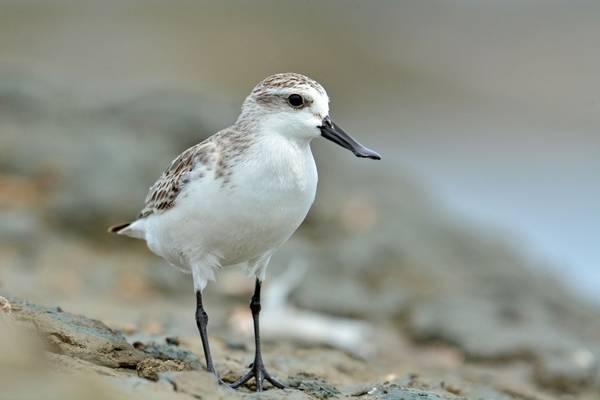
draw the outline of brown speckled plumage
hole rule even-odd
[[[294,87],[298,88],[305,87],[311,87],[324,96],[326,93],[323,87],[317,82],[303,75],[295,73],[280,73],[267,77],[254,88],[251,95],[258,96],[270,89],[278,89]]]
[[[232,176],[231,166],[241,157],[252,144],[255,138],[252,133],[255,128],[257,113],[256,104],[278,107],[288,107],[285,96],[278,94],[278,90],[293,88],[299,89],[306,88],[312,88],[321,94],[326,95],[325,91],[319,83],[303,75],[294,73],[274,74],[260,82],[252,91],[244,103],[242,114],[233,126],[223,130],[185,151],[175,159],[151,188],[146,198],[145,205],[138,218],[142,218],[170,209],[174,206],[179,195],[192,180],[204,179],[208,172],[213,172],[214,179],[220,182],[222,189],[230,184]],[[312,99],[306,98],[307,106],[312,103]]]
[[[214,180],[221,180],[221,186],[224,187],[230,183],[232,173],[230,169],[233,163],[241,157],[251,145],[254,140],[254,136],[247,132],[243,132],[235,127],[231,127],[221,131],[202,142],[186,150],[177,157],[163,173],[150,189],[145,201],[145,206],[139,215],[139,219],[172,208],[175,204],[177,198],[186,186],[193,180],[205,178],[207,172],[214,171]]]

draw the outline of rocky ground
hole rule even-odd
[[[512,240],[454,217],[403,174],[380,165],[360,163],[331,147],[317,146],[321,176],[318,201],[301,231],[275,258],[265,289],[265,359],[273,374],[287,383],[288,390],[267,389],[262,398],[448,399],[600,399],[600,310],[575,298],[543,268],[531,261]],[[0,295],[4,296],[0,323],[0,399],[136,398],[188,398],[205,399],[254,397],[251,385],[235,392],[217,384],[203,369],[202,353],[193,318],[193,298],[189,278],[162,264],[137,241],[104,235],[106,227],[136,214],[148,186],[173,155],[215,130],[220,121],[233,119],[234,109],[226,104],[207,106],[202,95],[148,94],[134,100],[97,104],[81,101],[75,95],[35,83],[0,81]],[[208,288],[206,298],[215,362],[223,379],[230,382],[244,372],[252,354],[247,305],[253,282],[236,271],[223,271],[218,282]]]
[[[72,314],[58,307],[45,307],[16,299],[2,299],[1,344],[3,357],[0,361],[3,398],[33,398],[43,392],[57,398],[77,398],[92,384],[92,398],[146,398],[169,399],[242,398],[253,396],[253,383],[235,391],[217,383],[202,367],[200,342],[196,337],[157,337],[143,342],[135,339],[135,328],[127,333],[114,329],[99,321]],[[510,361],[475,364],[466,361],[459,348],[442,344],[418,346],[400,342],[388,344],[402,350],[404,360],[382,353],[371,364],[338,350],[317,346],[297,346],[292,343],[269,343],[266,356],[272,372],[281,378],[289,388],[282,390],[270,388],[261,397],[272,398],[324,399],[330,398],[385,399],[549,399],[555,397],[546,390],[539,390],[526,379],[531,372],[541,387],[558,391],[579,392],[590,383],[591,376],[585,376],[580,364],[590,363],[589,354],[570,354],[571,359],[547,363],[543,361],[533,369],[526,362]],[[251,353],[246,346],[212,337],[219,371],[224,381],[231,382],[244,370]],[[405,373],[381,375],[386,369]],[[395,358],[399,364],[384,366]],[[29,379],[34,373],[37,381],[34,385]]]
[[[266,359],[272,373],[281,378],[289,388],[282,390],[270,388],[260,397],[271,398],[325,399],[330,398],[385,399],[543,399],[580,397],[592,399],[597,397],[598,377],[593,355],[582,349],[575,349],[570,354],[525,354],[537,351],[520,343],[504,342],[505,349],[496,349],[499,354],[479,354],[466,343],[474,339],[468,332],[457,345],[447,344],[456,329],[442,318],[435,327],[425,328],[427,322],[416,323],[416,329],[425,329],[411,338],[387,336],[378,338],[378,353],[369,361],[333,348],[316,345],[308,346],[287,341],[267,342]],[[236,391],[219,384],[202,366],[200,341],[196,336],[180,337],[155,334],[145,340],[135,325],[118,331],[99,321],[73,314],[58,307],[45,307],[13,298],[2,298],[0,378],[3,389],[0,399],[35,398],[43,393],[52,398],[80,398],[84,392],[95,398],[217,399],[254,397],[252,383]],[[212,342],[219,372],[224,381],[231,382],[245,369],[252,351],[245,343],[212,336]],[[427,328],[436,333],[439,342],[419,344],[413,341],[426,335]],[[433,318],[426,311],[420,319]],[[448,318],[460,317],[449,312]],[[519,350],[524,354],[509,354]]]

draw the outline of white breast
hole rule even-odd
[[[210,262],[223,266],[244,263],[271,253],[291,236],[305,218],[315,198],[317,182],[317,171],[308,142],[302,143],[291,142],[277,135],[261,138],[236,165],[231,167],[230,181],[225,185],[210,172],[201,179],[193,181],[177,198],[175,207],[161,214],[149,217],[146,224],[146,240],[153,251],[180,267],[190,268],[197,264]]]

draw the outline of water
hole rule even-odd
[[[504,157],[497,155],[497,151],[487,152],[473,147],[473,142],[464,141],[442,151],[434,146],[400,149],[404,161],[414,173],[422,176],[435,195],[467,218],[475,220],[487,227],[492,226],[515,238],[524,250],[541,265],[552,269],[578,294],[600,302],[600,162],[594,141],[581,141],[579,149],[554,148],[552,143],[545,142],[540,146],[535,160],[525,152],[521,152],[521,156],[506,152]],[[542,140],[544,136],[533,134]],[[500,154],[508,149],[500,149]]]

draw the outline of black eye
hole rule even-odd
[[[288,97],[288,103],[293,107],[300,107],[304,104],[304,100],[302,96],[297,94],[293,94]]]

